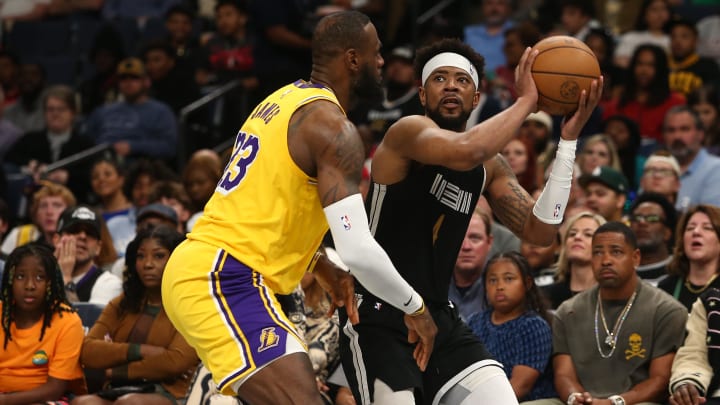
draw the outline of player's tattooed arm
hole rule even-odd
[[[364,146],[355,126],[335,106],[325,102],[319,101],[311,104],[325,105],[309,113],[307,119],[300,116],[293,120],[298,126],[295,131],[301,133],[306,142],[313,160],[318,183],[318,191],[323,207],[330,205],[351,195],[359,192],[358,185],[361,179],[363,165],[365,157]]]
[[[534,202],[533,198],[520,185],[514,173],[503,156],[498,154],[486,164],[486,170],[488,177],[488,185],[487,190],[489,194],[488,201],[493,209],[493,213],[499,218],[500,222],[511,230],[515,235],[520,236],[524,234],[528,219],[532,216],[532,209]]]

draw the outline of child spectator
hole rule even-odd
[[[203,47],[206,57],[198,72],[197,76],[199,85],[203,85],[213,82],[225,83],[235,78],[241,77],[245,88],[253,88],[257,86],[257,81],[250,74],[254,65],[252,42],[248,35],[247,25],[248,19],[248,13],[245,7],[236,0],[219,0],[215,8],[215,20],[217,27],[217,32],[212,34]]]
[[[52,402],[67,404],[68,394],[83,394],[85,390],[83,372],[79,361],[83,331],[80,317],[72,310],[66,298],[61,273],[52,251],[43,245],[29,244],[15,249],[8,258],[2,280],[0,341],[4,347],[0,352],[0,404],[23,404]]]
[[[469,320],[469,325],[490,352],[501,364],[519,401],[556,397],[553,387],[552,376],[549,365],[552,352],[552,337],[547,306],[536,285],[527,260],[519,252],[510,252],[497,255],[488,262],[484,275],[486,310],[475,314]]]

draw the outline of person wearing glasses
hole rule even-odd
[[[659,150],[650,155],[646,161],[640,181],[640,187],[643,192],[648,192],[657,193],[663,195],[670,203],[675,204],[680,186],[680,167],[676,158],[671,155],[668,151],[663,150]]]
[[[641,253],[640,264],[637,268],[637,274],[645,281],[655,286],[667,276],[667,268],[672,258],[670,246],[673,242],[674,230],[677,218],[676,212],[672,204],[663,195],[649,192],[640,194],[634,201],[629,211],[630,227],[636,235],[638,246]]]

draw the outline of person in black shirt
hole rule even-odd
[[[483,191],[500,221],[516,234],[537,244],[549,245],[562,219],[570,188],[576,139],[600,98],[602,80],[595,81],[589,94],[583,93],[578,111],[564,124],[555,164],[544,192],[536,202],[519,184],[506,161],[498,152],[517,132],[527,115],[537,109],[537,91],[529,71],[537,53],[527,48],[516,71],[518,100],[505,110],[480,124],[466,130],[467,117],[479,101],[478,89],[484,66],[483,58],[458,39],[445,39],[418,50],[416,60],[416,76],[421,78],[420,99],[425,108],[425,116],[404,116],[390,128],[376,150],[372,166],[372,183],[365,203],[374,237],[387,252],[400,273],[422,296],[438,327],[434,351],[424,372],[417,367],[413,358],[413,345],[409,344],[402,314],[357,284],[359,323],[353,326],[342,312],[341,356],[345,373],[358,403],[392,404],[435,403],[518,403],[499,362],[492,360],[480,341],[462,321],[453,305],[448,303],[448,291],[451,275],[475,205]]]

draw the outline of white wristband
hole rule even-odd
[[[572,180],[577,140],[568,141],[561,138],[559,142],[555,160],[547,182],[540,196],[533,207],[533,214],[542,222],[555,225],[561,223],[563,219],[569,197],[572,184]]]

